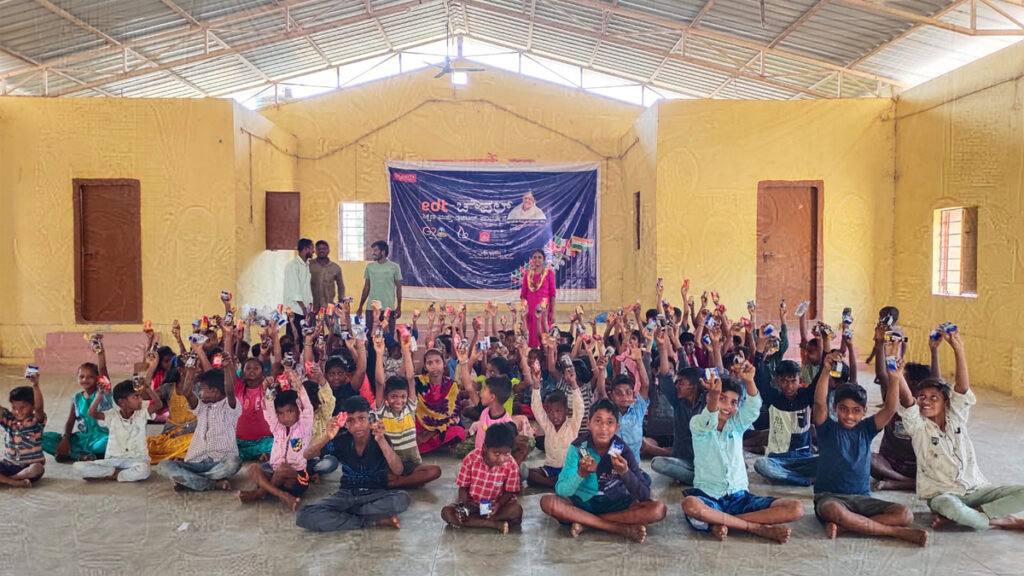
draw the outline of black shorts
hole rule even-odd
[[[814,506],[815,514],[820,522],[825,523],[820,514],[820,507],[829,502],[835,502],[854,513],[868,518],[882,514],[890,508],[899,504],[865,495],[835,494],[831,493],[819,493],[814,495]]]
[[[0,460],[0,475],[9,477],[14,476],[26,469],[31,464],[21,464],[4,460]]]

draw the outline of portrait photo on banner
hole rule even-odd
[[[559,296],[562,301],[595,302],[600,300],[598,277],[599,167],[597,163],[496,165],[490,164],[438,162],[393,162],[387,164],[390,198],[389,240],[393,259],[403,269],[405,297],[428,300],[495,301],[516,301],[533,252],[543,250],[549,268],[553,271]]]

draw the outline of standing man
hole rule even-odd
[[[295,316],[296,323],[306,316],[308,312],[307,308],[313,301],[311,289],[311,276],[308,262],[314,252],[314,245],[312,240],[303,238],[298,241],[297,249],[298,253],[297,257],[287,263],[285,270],[284,288],[282,301],[284,305],[291,308]]]
[[[345,295],[345,290],[341,267],[329,259],[329,244],[324,240],[318,240],[315,245],[316,258],[309,265],[311,280],[312,299],[314,312],[331,303],[343,299]]]
[[[401,316],[402,288],[402,275],[399,266],[388,259],[389,249],[387,242],[381,240],[373,243],[370,249],[370,257],[372,261],[367,264],[364,274],[365,281],[359,305],[356,314],[361,315],[367,300],[380,302],[380,310],[392,309],[392,313],[389,319],[389,331],[394,329],[393,321]],[[367,311],[367,327],[369,327],[372,308]]]
[[[371,302],[375,300],[380,302],[380,311],[391,308],[392,312],[389,319],[388,331],[393,332],[395,320],[401,316],[402,286],[402,276],[400,268],[396,263],[388,260],[389,248],[387,242],[380,240],[372,244],[370,250],[370,257],[372,261],[367,264],[364,274],[365,281],[356,315],[362,315],[364,306],[368,298]],[[376,354],[373,346],[367,346],[367,375],[371,382],[375,381]],[[372,303],[366,314],[366,325],[369,330],[373,313]],[[381,320],[381,316],[377,316],[377,321]]]

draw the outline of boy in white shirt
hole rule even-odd
[[[571,392],[571,416],[567,417],[569,411],[569,403],[564,393],[559,390],[552,391],[542,403],[540,389],[540,367],[538,363],[529,370],[532,381],[532,392],[531,405],[538,424],[544,432],[544,441],[545,461],[542,467],[529,469],[527,481],[530,486],[541,488],[554,488],[563,467],[567,451],[578,436],[581,424],[585,414],[584,401],[577,382],[575,371],[572,367],[565,370],[565,379],[569,383]],[[540,406],[544,407],[540,410],[536,410]]]
[[[100,413],[98,407],[108,391],[101,385],[88,411],[88,415],[108,430],[109,436],[104,459],[93,461],[75,462],[72,468],[86,479],[107,479],[122,482],[133,482],[147,479],[151,474],[150,459],[146,437],[146,426],[149,416],[159,411],[164,405],[152,387],[142,386],[136,387],[135,381],[125,380],[113,387],[114,408]],[[148,408],[143,407],[143,394],[149,399]]]
[[[1011,516],[1024,510],[1024,486],[991,486],[981,473],[977,463],[973,445],[967,433],[967,424],[970,407],[976,403],[976,397],[970,389],[964,345],[956,329],[942,334],[943,339],[953,348],[956,364],[955,386],[953,390],[940,378],[928,378],[919,383],[916,403],[905,380],[901,381],[900,399],[902,406],[900,412],[906,432],[910,435],[917,459],[917,496],[928,501],[930,507],[937,515],[932,527],[936,528],[959,525],[977,529],[998,528],[1024,530],[1024,519]]]

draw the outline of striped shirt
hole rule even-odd
[[[0,408],[0,426],[5,432],[5,449],[4,460],[17,464],[28,464],[45,461],[41,443],[42,434],[45,427],[45,419],[40,422],[34,413],[23,421],[16,420],[12,412],[5,408]]]
[[[414,396],[409,398],[399,414],[395,414],[386,402],[377,410],[377,414],[383,424],[386,436],[391,443],[396,453],[403,463],[413,463],[418,464],[422,462],[416,439],[416,431],[415,414],[417,406],[417,398]]]
[[[200,462],[208,459],[216,462],[239,455],[235,436],[236,426],[242,410],[242,403],[236,400],[234,408],[229,405],[227,397],[217,402],[211,403],[199,402],[196,408],[192,410],[197,419],[196,429],[194,433],[185,458],[185,462]]]

